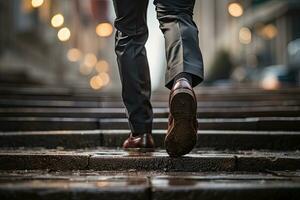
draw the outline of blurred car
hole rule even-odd
[[[300,69],[295,67],[288,66],[282,65],[276,65],[272,66],[269,66],[263,69],[259,78],[259,82],[261,87],[265,89],[270,90],[277,89],[283,86],[299,86],[300,78]]]

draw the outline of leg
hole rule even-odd
[[[198,30],[192,18],[195,0],[155,0],[154,3],[156,5],[157,17],[160,23],[160,27],[163,33],[164,33],[166,49],[167,65],[166,78],[166,87],[171,89],[173,85],[175,77],[181,74],[185,77],[188,73],[192,78],[192,86],[194,87],[200,83],[203,79],[203,64],[201,52],[199,46],[198,34]]]
[[[198,35],[198,30],[192,18],[195,0],[155,0],[158,19],[160,23],[160,27],[165,37],[167,63],[166,82],[166,87],[171,89],[169,101],[170,112],[169,115],[168,131],[165,140],[165,146],[168,153],[171,157],[176,157],[184,155],[190,152],[196,144],[197,138],[197,131],[198,127],[196,111],[197,111],[197,102],[193,87],[200,83],[203,79],[203,66],[202,57],[199,46]]]
[[[153,116],[152,107],[150,102],[151,88],[149,68],[146,53],[145,46],[148,36],[148,30],[146,22],[146,17],[148,0],[114,0],[114,5],[117,17],[115,21],[115,26],[117,30],[116,37],[116,45],[115,49],[118,63],[120,76],[122,84],[122,97],[126,108],[129,121],[129,125],[133,135],[138,135],[144,133],[151,133]]]

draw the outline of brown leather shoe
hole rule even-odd
[[[166,150],[171,157],[178,157],[189,153],[194,147],[196,143],[197,139],[197,133],[198,125],[196,112],[197,110],[197,102],[195,94],[191,86],[188,81],[184,78],[177,80],[170,93],[169,104],[170,109],[169,118],[168,129],[167,134],[165,140],[165,144]]]
[[[129,151],[149,152],[150,152],[154,151],[155,147],[154,142],[152,135],[153,134],[146,133],[145,134],[141,134],[138,136],[133,137],[131,133],[128,138],[124,141],[123,146],[124,150]]]

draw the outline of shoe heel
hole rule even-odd
[[[172,116],[176,119],[179,118],[190,118],[196,116],[197,103],[196,102],[194,99],[194,95],[192,91],[187,89],[179,89],[175,91],[174,92],[171,97],[170,102],[170,112]]]
[[[179,157],[183,155],[187,154],[193,149],[196,144],[197,140],[197,126],[194,125],[194,121],[196,118],[197,104],[193,91],[188,89],[177,89],[171,94],[170,103],[170,112],[174,120],[172,125],[174,125],[168,134],[165,140],[165,146],[168,153],[171,157]]]

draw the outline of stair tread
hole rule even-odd
[[[75,130],[84,129],[88,130],[97,129],[128,129],[128,120],[125,118],[106,118],[102,119],[92,118],[82,118],[60,117],[0,117],[0,126],[2,131],[21,131],[56,130]],[[300,117],[250,117],[246,118],[204,118],[198,119],[199,128],[202,130],[210,130],[214,129],[223,130],[261,130],[296,131],[300,131]],[[153,129],[166,129],[168,120],[167,118],[155,118],[153,121]]]
[[[46,179],[61,180],[59,179],[68,180],[76,180],[80,181],[85,180],[97,180],[103,177],[108,177],[106,178],[115,177],[134,177],[139,176],[143,177],[160,178],[176,177],[184,179],[185,178],[203,180],[269,180],[283,180],[300,179],[300,170],[283,171],[279,171],[253,172],[173,172],[151,171],[138,171],[134,170],[118,171],[108,171],[86,170],[57,171],[43,170],[0,170],[0,180],[8,181],[13,180],[24,180],[39,179],[41,180]]]
[[[108,130],[86,130],[64,131],[63,130],[57,131],[37,131],[15,132],[0,132],[0,147],[41,147],[50,148],[63,147],[67,149],[102,147],[121,147],[124,141],[128,136],[131,131],[127,129],[121,130]],[[238,149],[242,150],[261,149],[284,150],[295,150],[300,149],[300,132],[290,131],[240,131],[234,130],[230,131],[218,130],[198,130],[198,138],[196,146],[197,148],[210,149],[215,149],[219,150],[228,149],[234,150]],[[153,130],[153,136],[157,147],[164,148],[164,139],[166,135],[166,130]]]
[[[148,170],[159,171],[188,171],[192,172],[203,171],[255,171],[278,170],[300,170],[300,151],[283,151],[279,152],[269,151],[205,151],[196,149],[191,153],[186,156],[179,158],[170,158],[164,150],[158,150],[153,153],[129,153],[117,148],[108,148],[73,150],[61,150],[55,149],[49,150],[37,148],[35,149],[22,149],[0,149],[0,161],[2,164],[0,167],[1,170],[18,169],[42,169],[65,170],[80,170],[84,169],[108,171],[128,170],[133,169],[144,171]]]
[[[300,184],[299,172],[287,172],[259,173],[175,173],[123,172],[109,173],[105,172],[91,171],[61,172],[33,171],[0,171],[0,196],[4,199],[14,198],[15,199],[22,199],[25,197],[49,199],[57,198],[86,199],[92,198],[105,199],[150,199],[196,199],[209,199],[213,198],[224,199],[231,199],[236,200],[241,198],[246,199],[277,199],[283,198],[294,199],[299,198]]]
[[[112,108],[124,108],[124,104],[121,102],[114,102],[96,101],[68,100],[64,99],[60,100],[48,100],[50,99],[38,100],[26,99],[22,98],[18,99],[10,99],[0,98],[0,106],[3,107],[63,107],[93,108],[92,107],[100,108],[103,107],[107,108],[111,107]],[[289,99],[283,100],[268,100],[246,101],[241,101],[236,99],[234,100],[213,101],[209,100],[202,100],[197,102],[198,108],[204,108],[211,107],[215,108],[230,107],[250,107],[257,106],[255,107],[266,106],[300,106],[300,101],[293,99],[287,100]],[[168,107],[168,101],[152,101],[153,107],[159,107],[164,108]]]

